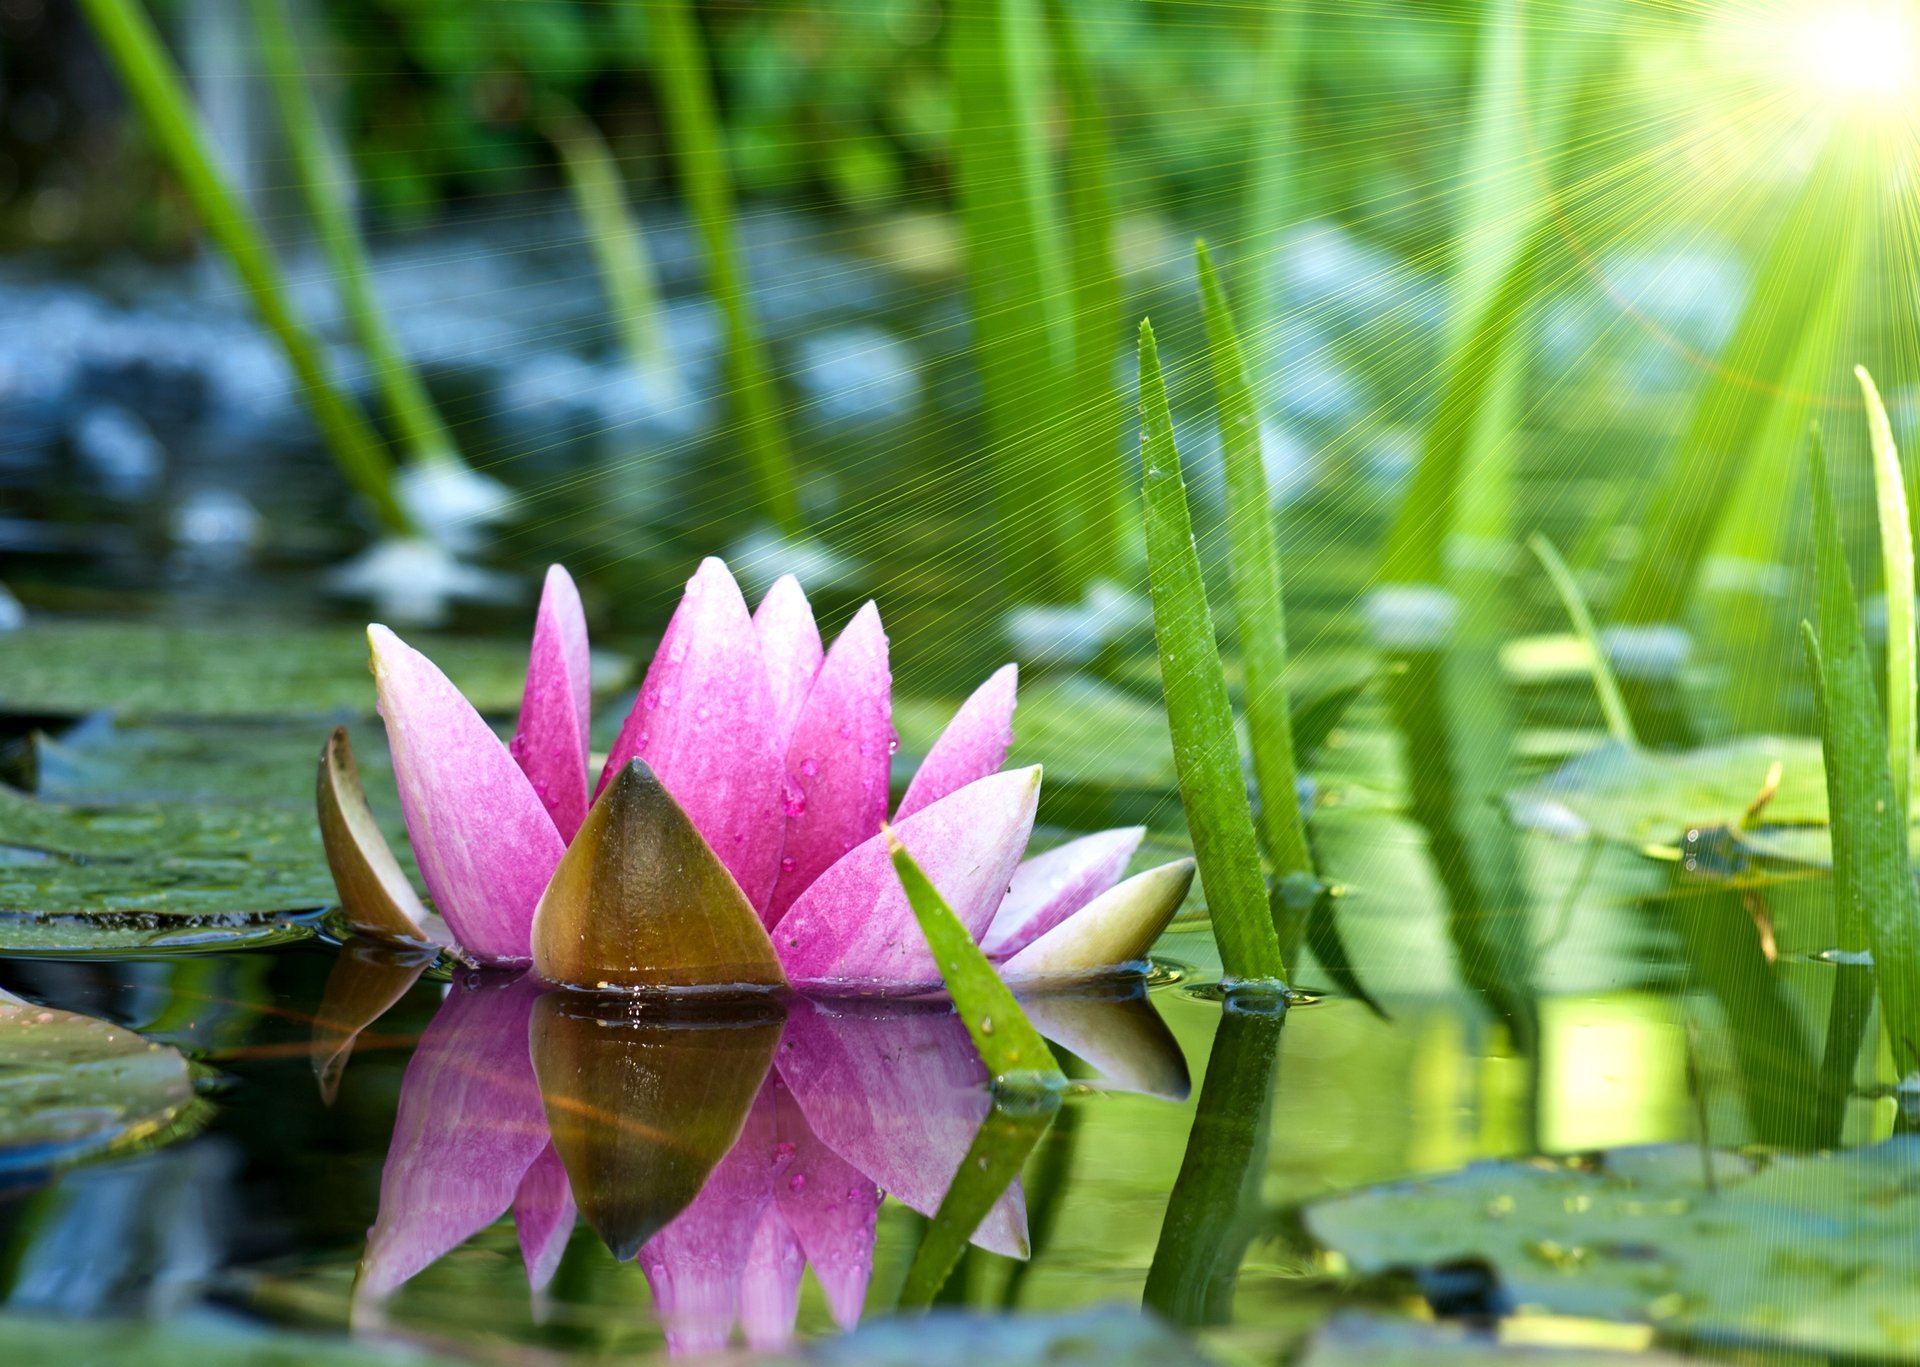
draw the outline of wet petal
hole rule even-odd
[[[335,727],[322,751],[316,785],[316,802],[324,849],[346,924],[357,933],[385,941],[426,943],[426,911],[382,833],[368,805],[345,727]]]
[[[869,601],[840,634],[820,669],[797,720],[785,757],[785,842],[767,924],[775,926],[794,900],[825,870],[855,846],[878,833],[886,817],[891,755],[896,745],[891,719],[891,697],[887,642],[876,605]]]
[[[590,660],[585,616],[576,587],[563,566],[550,566],[537,615],[520,717],[509,749],[551,816],[563,841],[572,839],[587,811],[587,764],[591,698]]]
[[[1194,860],[1179,860],[1142,872],[1106,892],[1000,965],[1001,976],[1009,983],[1033,983],[1101,975],[1143,966],[1152,946],[1184,900],[1194,877]]]
[[[772,706],[773,732],[778,753],[784,753],[823,658],[822,640],[810,606],[797,579],[789,573],[776,581],[753,614],[753,623],[768,674]]]
[[[851,1330],[860,1319],[872,1270],[880,1196],[879,1187],[814,1134],[784,1081],[777,1074],[769,1081],[774,1097],[778,1150],[788,1156],[775,1173],[774,1192],[781,1212],[820,1283],[836,1325]]]
[[[646,763],[636,757],[601,796],[553,875],[535,915],[532,942],[535,971],[548,982],[587,989],[778,987],[786,983],[768,935],[744,894]]]
[[[564,1166],[550,1142],[528,1169],[512,1205],[517,1234],[530,1287],[536,1293],[543,1291],[552,1281],[575,1225],[577,1212]]]
[[[716,1167],[691,1204],[638,1251],[638,1260],[654,1296],[655,1308],[664,1325],[670,1350],[675,1353],[715,1352],[727,1345],[738,1310],[741,1284],[761,1217],[773,1204],[767,1156],[773,1147],[771,1107],[763,1089],[750,1109],[738,1141]]]
[[[1009,663],[989,677],[962,705],[920,765],[903,796],[894,819],[900,821],[945,796],[999,770],[1011,746],[1017,686],[1017,666]]]
[[[1034,1026],[1049,1039],[1069,1050],[1096,1070],[1103,1089],[1140,1093],[1183,1102],[1190,1092],[1190,1077],[1181,1047],[1137,981],[1124,996],[1109,996],[1085,991],[1049,992],[1025,996],[1020,1003]]]
[[[1145,834],[1145,827],[1128,827],[1105,831],[1077,839],[1024,861],[1015,873],[1005,901],[998,907],[981,947],[994,960],[1012,955],[1119,882]]]
[[[530,1047],[552,1135],[580,1213],[619,1259],[626,1260],[688,1208],[739,1138],[768,1070],[782,1028],[778,1008],[764,1002],[704,1011],[695,1006],[548,992],[534,1012]]]
[[[756,1352],[778,1352],[793,1342],[801,1283],[806,1264],[802,1249],[776,1204],[766,1205],[748,1251],[738,1293],[740,1318],[747,1345]]]
[[[799,898],[775,930],[774,945],[793,985],[818,990],[903,990],[938,986],[941,977],[891,864],[884,833],[862,843],[823,873]],[[1040,782],[1037,766],[984,778],[920,811],[892,828],[971,933],[981,935],[1006,891],[1032,829]]]
[[[528,1053],[528,1020],[536,994],[523,980],[504,982],[463,974],[421,1037],[402,1079],[392,1142],[383,1171],[377,1220],[371,1230],[354,1295],[376,1301],[504,1214],[513,1202],[526,1173],[548,1142],[547,1123]]]
[[[647,761],[757,909],[766,906],[777,873],[784,828],[780,803],[782,755],[776,744],[772,691],[756,633],[737,584],[722,562],[710,557],[701,564],[669,624],[599,782],[600,791],[636,756]]]
[[[529,935],[535,906],[565,847],[534,789],[492,730],[438,668],[382,625],[368,628],[374,675],[411,843],[429,893],[454,936],[469,954],[483,961],[525,961],[530,955]]]
[[[801,1001],[794,1003],[775,1066],[814,1134],[856,1170],[915,1211],[930,1217],[937,1209],[991,1104],[987,1074],[960,1018],[947,1008],[870,1003]],[[1024,1258],[1028,1251],[1024,1197],[1017,1181],[998,1201],[971,1241],[994,1252]]]

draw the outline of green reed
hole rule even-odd
[[[219,169],[175,67],[138,0],[82,0],[84,12],[127,88],[147,132],[173,170],[207,231],[224,251],[261,318],[280,343],[294,369],[304,398],[343,474],[389,531],[411,533],[415,526],[394,493],[392,464],[384,443],[351,397],[337,385],[320,345],[293,312],[287,286],[265,238]]]

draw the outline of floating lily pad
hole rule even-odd
[[[1800,737],[1748,737],[1679,753],[1654,752],[1609,742],[1574,758],[1534,784],[1509,796],[1509,807],[1519,824],[1573,836],[1583,835],[1635,847],[1678,844],[1689,829],[1737,824],[1766,786],[1772,765],[1781,764],[1780,785],[1763,810],[1765,822],[1791,826],[1826,824],[1826,792],[1819,742]]]
[[[37,620],[10,634],[0,662],[0,713],[72,716],[107,710],[123,717],[186,716],[260,717],[371,714],[375,705],[364,631],[350,627],[287,628],[264,625],[170,626],[145,623]],[[527,646],[521,642],[422,636],[412,642],[431,657],[481,711],[510,712],[518,707],[526,670]],[[631,673],[630,663],[614,655],[595,657],[594,687],[616,689]]]
[[[173,1131],[194,1108],[195,1098],[189,1063],[181,1053],[102,1019],[41,1007],[0,992],[0,1171],[39,1168],[111,1149],[137,1145]]]
[[[1012,1367],[1205,1367],[1211,1360],[1188,1339],[1151,1316],[1115,1306],[1059,1315],[983,1315],[943,1309],[923,1316],[875,1320],[854,1332],[813,1345],[804,1360],[820,1367],[971,1367],[980,1362]]]
[[[1408,1268],[1437,1287],[1451,1270],[1478,1265],[1492,1270],[1500,1305],[1601,1318],[1647,1321],[1675,1337],[1920,1362],[1920,1138],[1903,1137],[1865,1148],[1804,1156],[1713,1154],[1713,1185],[1707,1185],[1704,1151],[1683,1145],[1618,1150],[1592,1160],[1481,1163],[1451,1175],[1378,1187],[1310,1205],[1303,1216],[1311,1233],[1363,1274]]]
[[[1313,1337],[1299,1367],[1678,1367],[1689,1360],[1667,1354],[1604,1346],[1606,1336],[1620,1337],[1621,1331],[1594,1325],[1596,1343],[1567,1343],[1572,1333],[1560,1335],[1552,1347],[1504,1343],[1489,1334],[1458,1325],[1398,1319],[1349,1312],[1337,1315]]]

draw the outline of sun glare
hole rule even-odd
[[[1855,3],[1823,3],[1816,1],[1791,15],[1779,30],[1780,50],[1774,55],[1799,85],[1823,102],[1882,112],[1907,103],[1916,96],[1917,31],[1911,5],[1883,0],[1859,0]]]

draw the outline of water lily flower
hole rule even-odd
[[[716,1014],[545,989],[532,975],[460,971],[419,1042],[404,1075],[378,1206],[355,1286],[355,1319],[375,1321],[399,1286],[509,1212],[517,1229],[527,1282],[537,1299],[549,1284],[579,1218],[621,1259],[641,1267],[673,1352],[707,1352],[725,1348],[737,1324],[752,1348],[776,1351],[792,1340],[802,1273],[811,1266],[836,1324],[850,1330],[862,1317],[883,1193],[929,1217],[939,1208],[992,1104],[987,1073],[960,1019],[945,1003],[805,1000]],[[1180,1048],[1136,982],[1128,990],[1048,998],[1072,1010],[1071,1043],[1117,1088],[1185,1098],[1189,1084]],[[1023,1194],[1017,1180],[998,1199],[972,1236],[982,1248],[1023,1259],[1030,1252]]]
[[[551,568],[538,610],[521,714],[506,746],[438,668],[384,626],[370,626],[371,661],[410,841],[432,902],[466,957],[477,963],[530,964],[549,982],[588,989],[791,987],[818,994],[924,992],[941,978],[890,865],[886,835],[893,734],[887,635],[869,601],[827,650],[798,581],[782,577],[752,613],[725,564],[709,557],[691,579],[596,783],[589,789],[589,665],[586,617],[567,571]],[[1138,968],[1192,884],[1191,859],[1122,877],[1144,834],[1139,827],[1090,835],[1024,862],[1041,786],[1038,766],[1006,770],[1018,674],[1009,664],[978,687],[931,748],[890,816],[892,829],[1010,981],[1072,980]],[[330,863],[344,903],[375,904],[355,922],[364,931],[420,940],[423,909],[379,836],[340,743],[321,761],[320,804]]]

